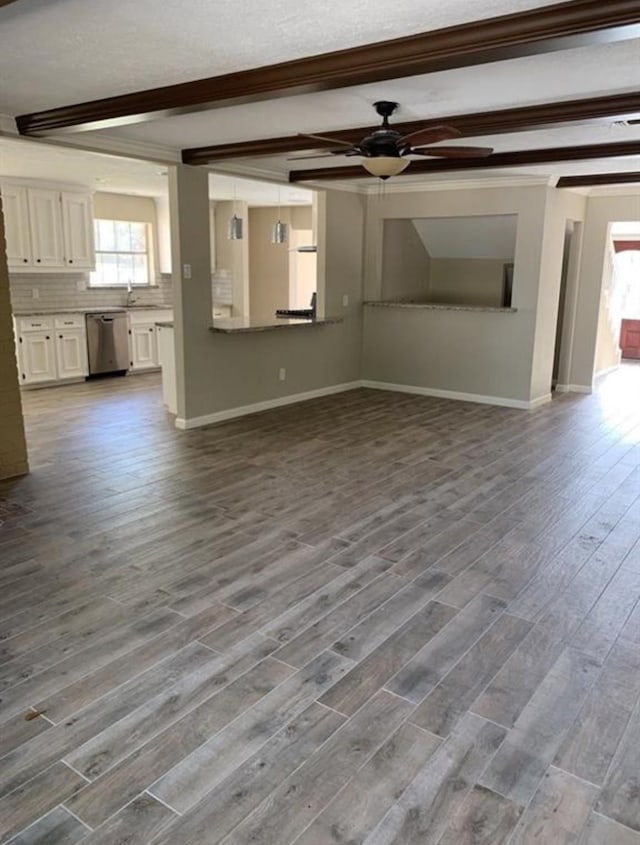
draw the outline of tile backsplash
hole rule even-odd
[[[112,306],[125,306],[127,297],[127,289],[111,288],[88,288],[88,274],[55,274],[49,275],[15,273],[10,275],[10,293],[13,312],[18,314],[40,309],[59,309],[63,311],[78,308],[98,308]],[[148,288],[135,288],[132,294],[134,302],[139,305],[157,305],[171,307],[173,303],[171,275],[164,274],[157,277],[156,286]],[[230,271],[220,270],[212,275],[212,291],[214,303],[232,304],[232,277]],[[36,299],[33,295],[34,288],[39,293]]]

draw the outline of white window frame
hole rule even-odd
[[[153,254],[152,227],[150,223],[144,221],[115,219],[102,217],[94,220],[96,247],[95,251],[96,259],[96,270],[90,273],[89,288],[115,288],[119,289],[142,288],[153,286],[152,276],[154,263]],[[137,224],[144,227],[146,251],[108,250],[102,250],[98,249],[99,241],[97,227],[98,222],[105,220],[115,223]],[[146,255],[147,278],[145,282],[134,282],[129,279],[121,281],[104,283],[98,281],[98,259],[100,255]]]

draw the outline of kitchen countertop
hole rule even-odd
[[[462,311],[498,313],[517,313],[517,309],[510,307],[496,307],[477,305],[447,304],[423,302],[397,301],[366,301],[363,305],[377,307],[414,309]]]
[[[108,313],[132,311],[172,311],[172,306],[156,305],[134,305],[132,306],[114,306],[92,307],[79,307],[65,308],[61,307],[51,308],[40,308],[30,309],[23,311],[13,311],[14,317],[21,317],[42,316],[58,314],[79,314],[102,313]]]
[[[343,322],[343,317],[331,317],[311,319],[299,318],[251,317],[235,317],[214,320],[210,330],[214,332],[226,334],[256,332],[323,325],[337,324]],[[156,322],[156,326],[167,328],[174,328],[174,323],[170,321]]]

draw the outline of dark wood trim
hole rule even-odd
[[[410,175],[497,168],[568,161],[575,161],[636,155],[640,155],[640,141],[605,143],[570,147],[549,148],[500,153],[496,153],[484,158],[470,159],[413,161],[406,170],[394,178]],[[289,181],[294,182],[362,178],[371,178],[361,166],[347,166],[302,170],[294,170],[289,173]]]
[[[585,122],[596,121],[604,119],[621,120],[640,113],[640,91],[617,95],[546,103],[530,106],[450,116],[446,115],[428,119],[408,122],[394,122],[394,128],[403,134],[408,134],[421,128],[445,124],[457,128],[464,137],[474,137],[491,134],[503,134],[535,128],[542,129],[571,124],[576,121]],[[227,159],[285,154],[312,149],[327,150],[332,145],[314,141],[298,135],[275,138],[257,139],[182,150],[182,163],[200,165]],[[336,131],[330,131],[329,135],[339,140],[355,144],[376,127],[372,125]]]
[[[18,0],[0,0],[0,8],[6,6],[7,6],[17,1]]]
[[[583,175],[561,177],[558,181],[556,187],[561,188],[584,187],[589,186],[640,183],[640,172],[628,172],[587,174]]]
[[[476,21],[429,32],[258,68],[19,116],[16,123],[21,134],[34,135],[61,130],[76,131],[103,128],[194,111],[320,91],[471,66],[571,48],[603,44],[640,35],[640,7],[637,0],[570,0],[566,2],[508,15]]]

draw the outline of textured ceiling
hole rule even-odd
[[[285,98],[174,117],[109,130],[109,134],[181,147],[206,145],[258,137],[274,137],[302,132],[314,132],[376,124],[379,120],[371,104],[380,98],[399,102],[400,107],[392,119],[402,121],[491,110],[558,100],[586,97],[637,90],[640,82],[640,45],[638,41],[627,41],[591,49],[581,48],[544,56],[531,57],[485,65],[479,68],[460,69],[313,94]]]
[[[23,0],[0,9],[0,112],[16,114],[224,73],[439,28],[468,21],[548,5],[546,0],[424,0],[417,4],[411,0],[349,0],[325,0],[321,3],[303,3],[298,0],[278,0],[277,4],[256,0],[124,0],[91,3],[85,0]]]
[[[108,3],[89,3],[85,0],[21,0],[0,9],[0,114],[13,115],[258,66],[548,5],[548,0],[424,0],[420,3],[380,0],[326,0],[321,4],[303,4],[296,0],[268,4],[255,0],[175,0],[159,3],[148,0],[112,0]],[[216,109],[66,137],[64,142],[132,154],[132,143],[138,155],[176,161],[182,148],[308,132],[325,132],[378,122],[371,105],[377,99],[391,99],[401,103],[395,119],[405,121],[636,91],[640,89],[640,39],[594,47],[570,49],[543,55],[324,92]],[[33,175],[49,170],[91,182],[95,188],[155,194],[164,191],[164,180],[156,174],[161,165],[118,164],[117,159],[86,158],[74,169],[67,158],[57,160],[50,145],[37,145],[39,152],[13,150],[0,146],[0,174]],[[640,140],[640,126],[614,126],[609,122],[489,136],[472,140],[502,152],[548,147]],[[640,169],[640,156],[597,161],[569,162],[495,170],[460,171],[432,176],[403,176],[397,183],[420,180],[426,183],[529,175],[548,179],[591,172]],[[289,170],[353,164],[359,160],[340,157],[290,161],[284,156],[224,162],[216,170],[283,181]],[[372,186],[376,181],[364,175],[361,184]],[[233,183],[223,180],[217,189],[225,191]],[[263,186],[253,196],[269,194]]]

